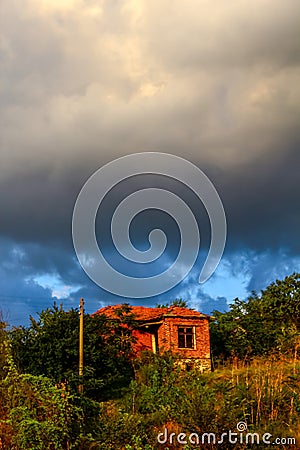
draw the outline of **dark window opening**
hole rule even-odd
[[[181,348],[194,348],[194,337],[193,328],[191,327],[179,327],[178,330],[178,347]]]

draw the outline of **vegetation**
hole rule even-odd
[[[277,280],[269,286],[258,295],[254,292],[245,302],[236,298],[230,307],[229,312],[221,313],[215,310],[213,314],[216,319],[211,327],[213,354],[216,358],[227,360],[231,358],[243,360],[248,360],[255,356],[260,356],[274,354],[280,355],[285,354],[296,357],[300,344],[300,274],[294,274],[282,280]]]
[[[275,282],[259,294],[253,293],[247,302],[235,299],[227,313],[215,312],[211,332],[215,372],[201,374],[196,370],[182,371],[173,354],[156,355],[144,352],[139,359],[131,359],[132,333],[136,323],[128,305],[124,305],[118,312],[121,322],[111,321],[102,316],[85,316],[85,357],[86,369],[83,394],[77,393],[78,343],[78,310],[64,311],[56,306],[40,313],[37,322],[33,318],[29,327],[20,327],[7,331],[5,322],[0,321],[0,448],[12,450],[65,450],[74,449],[115,450],[194,449],[230,448],[241,449],[271,448],[269,444],[256,443],[252,445],[239,441],[234,444],[209,442],[207,434],[201,444],[203,433],[215,433],[218,440],[223,432],[237,432],[237,423],[246,423],[247,429],[244,433],[271,434],[271,443],[277,438],[284,438],[283,443],[276,443],[272,448],[281,449],[299,448],[300,439],[300,363],[299,359],[300,297],[300,274],[295,274]],[[200,438],[199,444],[179,444],[180,433]],[[167,440],[164,445],[158,445],[158,434]],[[299,443],[288,442],[288,438],[294,438]]]
[[[14,328],[9,334],[13,359],[19,371],[38,376],[42,375],[51,379],[55,383],[67,383],[72,390],[76,389],[79,383],[78,376],[79,318],[78,310],[74,309],[65,311],[55,305],[39,313],[39,319],[30,318],[31,323],[29,327],[22,327]],[[123,326],[116,320],[109,320],[103,315],[84,315],[84,382],[86,394],[90,397],[99,400],[110,398],[116,394],[120,394],[120,389],[129,384],[132,376],[132,367],[130,362],[132,337],[131,332],[134,325],[134,319],[127,304],[116,311]]]
[[[74,425],[78,421],[82,420],[82,412],[72,404],[72,396],[65,390],[52,385],[51,381],[45,377],[26,374],[19,374],[16,370],[14,366],[10,364],[5,378],[1,384],[1,406],[0,437],[3,448],[12,449],[27,449],[32,448],[42,450],[46,448],[58,450],[64,448],[69,448],[72,442],[75,443],[76,437]]]
[[[214,433],[219,437],[223,431],[236,430],[236,425],[242,421],[247,423],[249,432],[255,432],[262,435],[268,431],[273,437],[293,437],[299,439],[300,385],[300,363],[295,365],[283,359],[279,361],[264,359],[258,359],[249,367],[238,369],[222,369],[210,374],[200,374],[195,371],[183,372],[174,364],[174,359],[168,355],[161,357],[153,355],[143,355],[139,377],[131,383],[130,391],[122,400],[113,414],[113,424],[120,423],[121,418],[126,416],[131,426],[133,436],[138,436],[143,447],[138,447],[132,439],[130,448],[157,448],[157,434],[167,428],[169,437],[173,431],[177,435],[182,432],[187,434],[196,433],[200,436],[205,432]],[[111,446],[116,435],[121,434],[112,424],[107,441]],[[174,442],[171,446],[168,441],[168,449],[184,448]],[[205,442],[199,448],[204,449],[217,448]],[[229,449],[228,440],[223,445],[219,444],[218,448]],[[124,442],[129,439],[129,435],[123,436]],[[194,444],[184,449],[196,448]],[[245,448],[244,444],[233,448]],[[261,445],[252,448],[265,448]],[[289,448],[279,446],[275,448]]]
[[[159,308],[164,308],[173,307],[171,306],[186,308],[188,307],[188,303],[184,300],[181,298],[176,298],[169,303],[163,304],[156,304],[156,307]]]

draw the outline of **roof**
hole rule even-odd
[[[166,317],[177,317],[189,319],[208,319],[211,317],[207,315],[192,309],[174,306],[172,306],[165,308],[156,308],[140,306],[130,306],[131,310],[130,312],[134,314],[137,321],[142,322],[155,321],[159,321]],[[118,319],[118,317],[115,313],[116,309],[121,307],[123,305],[114,305],[101,308],[93,314],[103,314],[107,317],[113,319]]]

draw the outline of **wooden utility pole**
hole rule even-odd
[[[82,376],[83,378],[83,335],[84,315],[84,300],[82,297],[80,300],[80,309],[79,314],[80,318],[79,333],[79,375],[80,383],[78,387],[79,394],[83,392]]]

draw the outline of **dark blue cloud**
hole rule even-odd
[[[252,290],[260,291],[277,278],[281,278],[295,271],[300,271],[300,259],[283,250],[274,251],[256,252],[250,250],[232,253],[226,251],[220,265],[211,279],[202,285],[197,282],[205,254],[200,253],[198,262],[187,277],[180,283],[172,289],[158,296],[138,300],[119,297],[105,291],[93,283],[82,270],[73,254],[61,249],[29,244],[17,244],[12,241],[1,239],[2,259],[0,266],[0,304],[4,317],[11,325],[29,324],[29,315],[36,316],[41,310],[51,306],[53,302],[62,303],[65,309],[78,307],[80,297],[84,297],[86,311],[91,314],[99,308],[108,304],[127,303],[138,305],[153,306],[158,303],[168,303],[176,298],[181,298],[187,301],[189,306],[210,315],[215,310],[224,311],[228,308],[228,304],[237,296],[241,298],[246,298],[250,295]],[[166,257],[165,263],[169,262]]]

